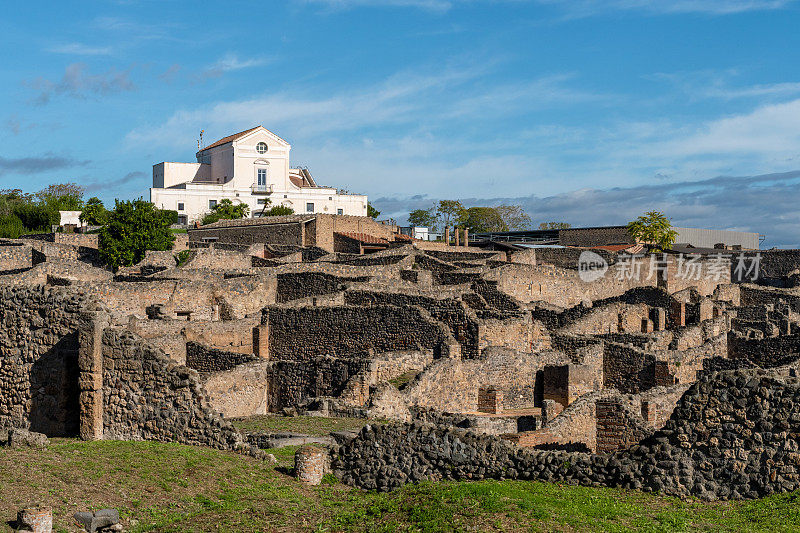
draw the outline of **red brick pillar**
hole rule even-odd
[[[684,302],[673,302],[671,309],[671,319],[673,326],[678,327],[682,327],[686,325],[686,310]]]
[[[503,393],[492,386],[480,387],[478,390],[478,411],[480,412],[492,414],[500,414],[502,411]]]

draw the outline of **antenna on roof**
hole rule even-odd
[[[204,144],[203,140],[204,130],[200,130],[200,135],[198,143],[199,150],[201,150],[204,148]]]

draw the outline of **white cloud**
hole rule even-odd
[[[697,13],[713,15],[725,15],[753,11],[774,10],[783,8],[795,2],[795,0],[534,0],[538,3],[558,6],[573,17],[586,17],[613,11],[636,11],[655,14],[668,14]]]
[[[110,55],[112,51],[111,47],[95,47],[79,43],[65,43],[48,48],[47,51],[52,53],[72,55]]]
[[[134,90],[135,86],[129,77],[131,68],[125,71],[119,71],[113,68],[101,74],[91,74],[86,64],[82,63],[73,63],[66,67],[61,80],[57,82],[41,77],[27,83],[39,93],[34,101],[39,104],[46,104],[53,95],[65,95],[77,98],[85,98],[90,95],[105,96],[115,93]]]
[[[217,78],[228,72],[261,66],[273,61],[272,59],[264,58],[253,58],[241,60],[236,54],[229,53],[202,71],[199,76],[200,80],[212,78]]]
[[[775,98],[792,96],[800,93],[800,82],[789,82],[767,83],[744,86],[737,86],[733,84],[735,78],[741,74],[737,69],[728,69],[723,71],[708,70],[668,73],[658,73],[645,78],[657,81],[665,81],[677,88],[681,92],[695,100],[706,98],[729,100],[748,98]]]
[[[586,17],[613,11],[637,11],[655,14],[700,13],[714,15],[725,15],[753,11],[782,9],[796,0],[298,0],[303,3],[322,5],[332,10],[343,10],[366,7],[380,8],[393,7],[414,8],[437,12],[445,12],[459,5],[483,3],[516,3],[520,4],[531,3],[556,6],[568,13],[572,17]]]

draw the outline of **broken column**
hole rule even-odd
[[[79,436],[85,440],[99,440],[103,438],[103,364],[102,341],[103,333],[109,322],[108,316],[104,313],[99,311],[89,311],[81,314],[81,319],[78,330],[79,342],[78,364],[79,374],[78,380],[79,390]]]
[[[682,327],[686,325],[686,307],[684,302],[673,302],[671,306],[670,313],[670,318],[672,323],[674,327]]]
[[[325,468],[325,450],[317,446],[311,445],[304,445],[299,448],[295,454],[295,477],[301,482],[312,485],[318,485],[321,483]]]
[[[653,327],[654,331],[664,331],[666,328],[666,309],[659,307],[652,309],[650,313],[653,323]]]
[[[455,227],[454,229],[455,237],[455,246],[460,246],[460,233],[459,228]]]
[[[464,230],[464,241],[463,245],[465,246],[469,246],[469,232],[468,228],[465,227]]]
[[[699,316],[699,321],[702,322],[713,318],[713,312],[714,306],[712,301],[708,299],[703,299],[699,304],[698,314]]]
[[[450,230],[449,226],[445,226],[444,231],[444,241],[446,245],[450,245]]]
[[[269,328],[267,311],[265,310],[265,316],[261,320],[267,320],[267,323],[263,323],[253,328],[253,354],[263,359],[269,359]]]
[[[48,533],[52,533],[52,511],[49,507],[38,506],[20,510],[17,515],[17,520],[15,526],[15,531],[21,532]]]
[[[479,412],[493,414],[500,414],[502,411],[503,396],[502,391],[498,390],[493,386],[487,386],[478,388],[478,401],[477,403]]]
[[[641,415],[644,421],[649,425],[654,427],[656,425],[657,413],[657,407],[655,403],[648,401],[642,401],[641,406]]]

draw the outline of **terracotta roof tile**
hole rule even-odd
[[[197,153],[238,140],[240,138],[252,132],[257,129],[264,127],[260,125],[244,131],[230,135],[219,140],[201,149]],[[272,132],[263,128],[268,132],[287,144],[290,144]]]
[[[210,145],[205,147],[198,151],[198,153],[207,150],[227,143],[232,142],[253,131],[257,129],[262,126],[257,126],[247,130],[225,137],[215,142]]]

